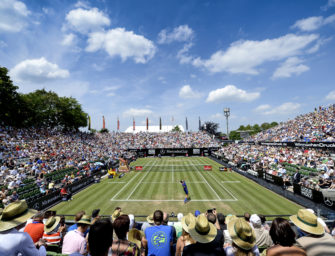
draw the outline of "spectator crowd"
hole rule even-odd
[[[147,221],[143,223],[137,223],[133,214],[126,214],[118,206],[110,216],[99,216],[99,209],[94,210],[91,215],[87,215],[85,211],[77,212],[74,225],[66,225],[62,216],[56,216],[54,212],[39,212],[29,209],[25,201],[18,200],[8,205],[2,212],[0,219],[0,255],[67,255],[77,256],[84,255],[98,256],[117,255],[143,256],[148,255],[167,256],[174,255],[178,256],[205,255],[244,255],[248,256],[269,255],[335,255],[335,226],[328,228],[324,221],[316,216],[312,209],[301,209],[289,218],[292,224],[287,219],[275,218],[270,225],[262,215],[246,213],[241,217],[230,214],[225,215],[213,209],[204,213],[197,212],[184,215],[179,213],[177,222],[170,222],[168,214],[160,210],[155,211],[147,217]]]

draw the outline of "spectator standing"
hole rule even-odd
[[[114,220],[113,224],[113,228],[116,235],[118,239],[113,241],[112,245],[108,253],[109,256],[116,256],[123,255],[136,256],[140,255],[140,250],[136,244],[131,242],[127,240],[127,234],[129,230],[129,228],[130,220],[128,215],[123,214]]]
[[[196,219],[192,219],[188,227],[189,232],[191,236],[196,242],[196,243],[185,246],[183,250],[183,256],[199,256],[208,255],[212,256],[217,255],[223,255],[224,252],[222,247],[217,246],[217,243],[213,242],[217,234],[217,228],[213,224],[209,222],[207,218],[204,214],[200,214]]]
[[[325,232],[324,228],[317,219],[317,216],[305,209],[300,209],[297,214],[290,217],[290,220],[307,235],[297,239],[297,246],[304,249],[309,256],[326,255],[335,255],[335,241],[331,235]]]
[[[88,250],[91,256],[107,256],[108,252],[109,249],[113,242],[113,226],[110,220],[111,219],[97,219],[93,225],[91,225],[88,237]]]
[[[293,176],[293,183],[297,183],[296,184],[300,182],[301,178],[301,173],[300,175],[299,169],[296,169],[296,172]]]
[[[69,254],[78,252],[79,253],[84,254],[87,252],[85,235],[84,234],[87,230],[91,224],[90,217],[87,215],[83,215],[83,217],[77,223],[78,228],[67,233],[64,238],[62,249],[62,253],[65,254]]]
[[[274,244],[274,245],[267,249],[266,254],[268,256],[302,256],[306,256],[306,252],[302,249],[295,246],[294,245],[296,242],[295,238],[296,234],[292,229],[289,222],[286,220],[281,218],[277,218],[273,220],[269,233]]]
[[[38,212],[33,218],[33,222],[28,224],[24,229],[24,232],[28,233],[31,237],[34,243],[38,242],[43,236],[44,231],[44,227],[43,220],[44,215],[42,212]]]
[[[152,213],[151,215],[147,216],[146,220],[148,221],[144,222],[141,228],[142,231],[145,232],[146,228],[154,226],[154,222],[153,215]]]
[[[46,256],[46,251],[44,243],[41,240],[37,242],[39,249],[36,248],[34,243],[28,233],[22,232],[17,231],[24,226],[27,220],[37,213],[37,211],[28,208],[27,203],[23,200],[12,203],[5,207],[2,213],[0,221],[0,255],[14,255],[35,256]]]
[[[154,225],[145,229],[145,236],[142,240],[143,247],[149,251],[147,255],[166,256],[170,256],[171,248],[173,244],[173,239],[172,228],[169,226],[162,225],[163,221],[163,212],[159,210],[156,210],[153,215]]]

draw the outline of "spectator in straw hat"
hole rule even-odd
[[[297,246],[302,248],[306,251],[307,255],[315,256],[318,255],[335,255],[335,241],[332,236],[325,232],[324,228],[321,224],[317,219],[317,216],[312,213],[306,209],[300,209],[297,214],[290,217],[290,220],[307,235],[298,239],[297,240]]]
[[[114,223],[114,220],[123,214],[120,207],[116,207],[112,215],[112,220]]]
[[[236,255],[243,256],[241,255],[250,256],[260,256],[259,251],[256,245],[256,237],[254,231],[250,225],[245,219],[241,218],[237,218],[228,222],[228,230],[232,240],[232,246],[225,247],[225,252],[227,256],[232,256]]]
[[[91,225],[88,237],[88,250],[91,256],[106,256],[108,253],[109,248],[112,244],[113,240],[113,225],[110,219],[106,219],[97,219],[93,225]]]
[[[268,230],[265,230],[262,224],[260,217],[256,214],[252,214],[250,218],[250,222],[255,232],[256,240],[256,244],[258,247],[267,248],[273,244],[273,243]]]
[[[189,233],[188,227],[192,220],[192,219],[196,218],[190,213],[189,213],[181,219],[182,231],[182,233],[180,237],[178,238],[176,248],[176,256],[181,256],[182,253],[185,246],[187,246],[191,244],[194,244],[195,242],[192,238]]]
[[[154,223],[153,214],[149,214],[151,215],[147,216],[146,220],[148,221],[144,222],[141,228],[142,231],[145,232],[146,228],[154,226]]]
[[[191,236],[196,242],[196,243],[185,246],[183,250],[183,256],[189,256],[216,255],[223,255],[224,253],[223,248],[221,247],[214,241],[217,235],[217,228],[213,224],[209,222],[207,218],[204,214],[200,214],[197,218],[192,219],[188,227],[189,232]]]
[[[145,234],[141,231],[135,228],[131,228],[133,229],[129,230],[128,235],[128,240],[131,242],[136,244],[140,250],[142,249],[142,245],[141,242],[144,235]]]
[[[83,216],[77,223],[78,228],[69,232],[65,235],[63,243],[62,252],[64,254],[69,254],[78,252],[84,255],[87,251],[86,250],[86,241],[84,233],[85,233],[91,224],[91,221],[89,216],[87,215],[83,215]]]
[[[225,247],[233,245],[232,244],[232,239],[229,233],[228,228],[228,223],[233,220],[237,219],[238,218],[234,215],[229,214],[225,219],[226,228],[223,232],[224,236],[224,243]]]
[[[44,231],[43,238],[46,242],[47,245],[60,245],[63,232],[65,231],[65,225],[63,226],[60,225],[61,218],[58,216],[51,216],[47,221],[44,227]]]
[[[28,233],[22,232],[17,231],[24,226],[27,220],[37,213],[37,211],[28,208],[27,203],[23,200],[21,201],[17,201],[10,204],[3,209],[0,220],[0,255],[18,255],[20,254],[26,256],[46,256],[46,251],[44,242],[41,240],[37,242],[39,249],[36,248],[31,238]]]

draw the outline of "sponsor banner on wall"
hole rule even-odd
[[[204,165],[203,169],[206,170],[212,170],[212,166],[210,165]]]
[[[335,143],[333,142],[277,142],[263,141],[261,142],[243,141],[239,143],[241,143],[262,145],[263,146],[269,146],[288,147],[295,147],[314,148],[333,149],[335,149]]]
[[[135,166],[135,170],[138,171],[142,171],[143,170],[143,166]]]
[[[132,152],[136,152],[138,157],[155,156],[161,155],[162,156],[194,156],[192,155],[201,156],[209,156],[214,152],[218,150],[220,148],[216,148],[212,147],[214,148],[170,148],[150,149],[130,149],[127,151]]]

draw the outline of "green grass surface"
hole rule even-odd
[[[211,159],[203,157],[191,157],[187,158],[178,157],[174,158],[142,158],[131,164],[144,166],[144,171],[132,171],[121,178],[105,179],[100,183],[91,186],[75,195],[74,200],[61,203],[52,208],[59,214],[74,214],[83,209],[89,214],[96,208],[102,209],[100,214],[111,215],[115,207],[120,206],[123,212],[138,215],[148,215],[156,209],[160,209],[167,212],[182,213],[194,212],[196,210],[205,211],[211,208],[216,208],[218,212],[226,214],[242,214],[246,212],[268,215],[277,214],[294,214],[302,207],[282,197],[246,178],[234,172],[219,172],[220,165]],[[186,204],[183,202],[185,195],[179,180],[185,179],[192,200]],[[213,165],[213,171],[203,171],[203,165]]]

